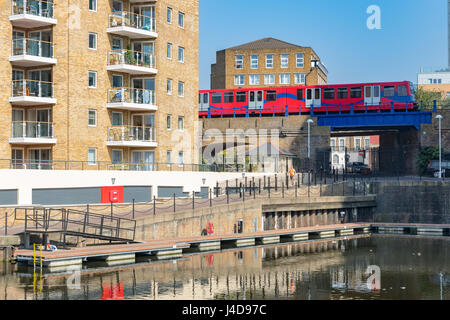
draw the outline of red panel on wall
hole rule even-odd
[[[123,203],[124,201],[124,187],[122,186],[113,186],[109,187],[102,187],[101,190],[101,203]]]

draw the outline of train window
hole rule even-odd
[[[201,94],[199,94],[199,104],[201,104]]]
[[[246,100],[246,92],[237,92],[236,95],[236,102],[245,102]]]
[[[372,92],[372,88],[371,86],[367,86],[366,88],[365,86],[365,97],[367,98],[371,98]]]
[[[338,88],[337,91],[337,99],[347,99],[348,97],[348,88]]]
[[[409,95],[407,93],[407,89],[406,85],[398,85],[398,96],[405,96]]]
[[[207,104],[209,101],[208,102],[209,96],[209,94],[208,93],[204,93],[203,98],[203,103]]]
[[[250,102],[254,102],[255,100],[255,93],[254,91],[250,91],[249,94],[249,100]]]
[[[313,99],[318,100],[321,98],[320,95],[320,89],[315,89],[315,98]]]
[[[303,99],[303,89],[297,89],[297,100],[299,100]]]
[[[276,91],[267,91],[266,96],[266,100],[269,101],[276,101],[276,97],[277,97]]]
[[[221,103],[222,101],[222,94],[220,93],[212,93],[212,103]]]
[[[391,97],[395,96],[395,86],[384,86],[384,97]]]
[[[335,97],[335,92],[334,88],[325,88],[324,91],[324,99],[334,99]]]
[[[262,101],[263,99],[263,95],[262,97],[263,91],[258,91],[257,94],[257,101]]]
[[[307,89],[307,98],[305,99],[309,100],[312,100],[312,89]]]
[[[234,93],[232,92],[225,92],[224,95],[224,103],[233,103],[234,101]]]
[[[362,94],[362,92],[361,87],[352,87],[350,90],[350,94],[351,98],[361,98]]]

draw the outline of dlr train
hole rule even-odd
[[[237,89],[199,90],[199,117],[239,117],[293,115],[305,114],[346,113],[405,111],[416,111],[418,107],[415,97],[414,86],[410,81],[397,82],[368,83],[352,84],[328,85],[307,86],[273,87]]]

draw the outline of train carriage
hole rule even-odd
[[[305,114],[381,112],[391,111],[391,107],[396,111],[412,111],[417,109],[413,84],[407,81],[393,82],[356,84],[310,86],[280,87],[249,88],[243,89],[200,90],[199,94],[199,117],[239,117],[292,115]]]

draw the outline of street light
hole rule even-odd
[[[309,119],[307,120],[308,128],[308,159],[310,159],[310,125],[314,123],[315,122],[311,119]]]
[[[441,131],[441,121],[443,117],[442,115],[437,115],[436,118],[439,122],[439,177],[441,180],[442,176],[442,148]]]

